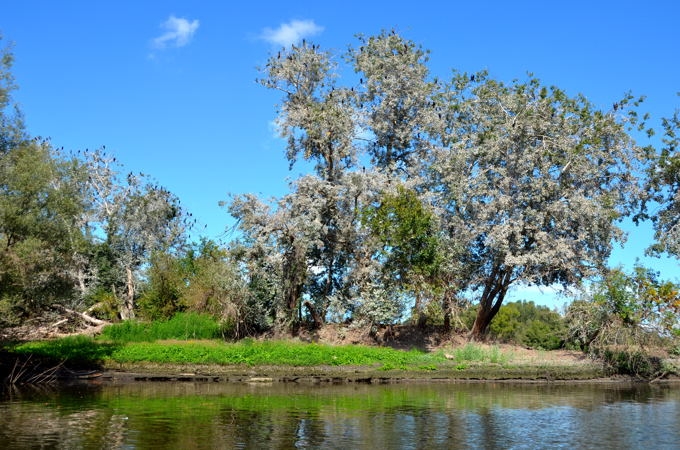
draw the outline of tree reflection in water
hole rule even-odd
[[[392,449],[413,448],[633,448],[674,448],[680,440],[680,391],[677,387],[615,384],[521,384],[483,383],[316,386],[227,384],[223,383],[163,383],[141,382],[121,385],[107,384],[6,392],[0,404],[0,440],[6,448],[350,448]]]

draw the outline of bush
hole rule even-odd
[[[630,375],[641,378],[648,379],[652,378],[663,372],[662,362],[660,358],[648,354],[640,349],[621,349],[617,350],[609,349],[605,349],[599,356],[619,374],[626,375]],[[601,352],[594,352],[597,354]]]
[[[504,304],[492,321],[489,328],[489,336],[495,340],[527,347],[548,350],[558,349],[563,346],[565,330],[565,321],[561,315],[545,306],[540,306],[531,301],[521,301]],[[466,326],[471,329],[475,319],[477,310],[476,306],[464,311],[461,318]]]

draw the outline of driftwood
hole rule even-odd
[[[110,322],[92,317],[89,313],[101,305],[99,304],[95,304],[83,312],[73,310],[62,305],[54,304],[53,307],[61,311],[67,315],[59,320],[43,328],[45,335],[54,336],[67,336],[75,334],[79,334],[94,335],[101,332],[102,328],[110,323]],[[61,334],[55,329],[75,318],[81,319],[85,324],[84,329],[74,333]]]
[[[98,319],[87,314],[89,312],[95,309],[99,305],[94,305],[84,312],[80,312],[67,308],[62,305],[56,304],[52,306],[72,316],[75,316],[80,318],[86,322],[92,325],[98,326],[107,324],[109,322],[102,320]],[[50,326],[50,328],[56,327],[68,321],[69,317],[58,321]]]

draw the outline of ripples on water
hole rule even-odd
[[[569,448],[665,449],[680,448],[680,387],[583,384],[576,385],[477,383],[466,384],[366,385],[323,386],[162,383],[141,382],[122,385],[109,384],[72,386],[55,389],[25,389],[8,392],[0,403],[0,442],[3,448],[140,448],[281,448],[397,449],[470,448],[506,449]]]

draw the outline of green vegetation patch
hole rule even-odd
[[[110,358],[120,345],[102,342],[96,342],[93,338],[85,336],[71,336],[59,339],[46,341],[37,341],[21,344],[11,349],[14,353],[19,354],[34,355],[73,363],[84,364],[91,363],[96,364]]]
[[[511,359],[512,355],[502,352],[499,347],[494,346],[490,347],[486,347],[479,345],[469,343],[464,346],[453,350],[453,359],[457,362],[479,362],[495,364],[506,364]]]
[[[411,368],[426,367],[430,370],[447,360],[441,353],[431,354],[416,350],[405,351],[388,348],[349,345],[345,346],[337,346],[280,341],[255,341],[246,339],[237,343],[227,343],[215,340],[191,341],[171,341],[114,343],[104,342],[87,337],[80,336],[48,341],[31,342],[16,346],[12,351],[23,354],[34,354],[66,361],[88,362],[97,363],[107,360],[124,363],[146,362],[176,364],[207,364],[230,365],[238,364],[271,366],[312,366],[375,365],[393,368]]]
[[[178,313],[169,320],[149,322],[127,321],[105,327],[99,339],[117,342],[151,342],[157,340],[175,339],[179,340],[202,339],[213,339],[221,337],[221,331],[219,323],[211,316],[207,314],[189,313]]]
[[[281,341],[260,341],[245,340],[237,343],[205,342],[181,342],[129,343],[114,352],[110,357],[117,362],[139,362],[215,364],[227,365],[232,364],[301,366],[348,365],[385,365],[393,367],[412,366],[429,366],[446,360],[442,355],[430,354],[415,350],[405,351],[386,348],[359,346],[334,346],[318,344],[309,344]]]

